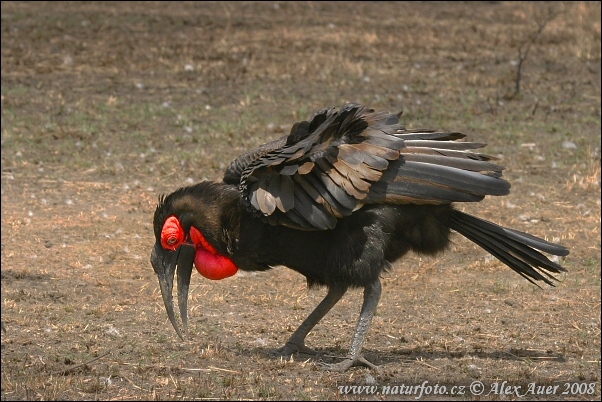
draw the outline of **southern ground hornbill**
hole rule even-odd
[[[305,344],[305,337],[351,287],[364,288],[364,300],[348,354],[343,361],[325,368],[343,371],[354,365],[374,366],[361,355],[362,346],[381,294],[380,275],[409,251],[430,255],[443,251],[449,244],[451,230],[458,232],[490,253],[530,282],[541,281],[552,286],[555,274],[566,270],[536,250],[559,256],[569,254],[566,248],[522,232],[502,227],[454,209],[452,202],[476,202],[488,195],[502,196],[509,193],[510,184],[501,178],[502,167],[494,162],[492,157],[473,151],[485,144],[462,141],[464,134],[429,130],[407,130],[398,124],[400,115],[375,110],[356,104],[348,104],[339,109],[331,108],[318,111],[309,120],[294,124],[289,135],[263,145],[239,157],[228,166],[221,183],[205,181],[161,197],[154,216],[155,244],[151,254],[151,263],[158,276],[163,299],[170,320],[181,339],[182,335],[174,315],[172,292],[174,275],[177,270],[178,301],[183,328],[187,334],[187,298],[193,263],[202,276],[220,280],[238,271],[263,271],[279,265],[287,266],[305,276],[309,285],[324,285],[329,289],[325,297],[276,354],[287,355],[297,352],[313,353]]]

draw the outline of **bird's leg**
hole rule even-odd
[[[347,356],[342,362],[334,364],[320,364],[322,368],[333,371],[344,371],[353,366],[357,366],[362,365],[374,369],[378,369],[378,367],[364,358],[360,353],[372,319],[378,304],[381,294],[381,287],[380,280],[378,280],[364,287],[364,298],[363,303],[353,336],[349,352]]]
[[[315,354],[316,352],[305,345],[305,339],[308,334],[314,327],[332,308],[342,297],[347,292],[347,287],[335,287],[330,287],[327,294],[324,298],[306,319],[301,324],[288,340],[284,346],[274,351],[272,355],[281,356],[287,356],[299,352],[309,354]]]

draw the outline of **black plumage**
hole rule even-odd
[[[259,271],[283,264],[305,276],[309,285],[323,285],[329,288],[327,296],[277,353],[311,352],[304,343],[308,333],[351,287],[364,287],[364,301],[348,356],[340,363],[328,368],[342,370],[356,364],[373,365],[361,356],[361,348],[381,293],[380,276],[409,251],[432,255],[447,249],[452,229],[470,239],[531,282],[541,281],[552,286],[555,274],[565,270],[537,250],[560,256],[569,254],[565,247],[485,221],[454,209],[453,202],[478,202],[488,195],[507,195],[511,186],[502,177],[502,167],[491,157],[474,151],[485,144],[465,142],[462,133],[427,130],[407,130],[398,124],[399,115],[374,110],[355,104],[347,104],[338,110],[333,108],[320,110],[307,121],[296,123],[289,134],[240,156],[226,169],[222,183],[204,182],[178,190],[160,200],[154,219],[156,242],[150,259],[158,276],[168,315],[177,332],[181,334],[174,317],[171,295],[174,273],[177,267],[180,311],[185,331],[187,326],[186,299],[193,261],[202,274],[215,279],[233,274],[236,270]]]

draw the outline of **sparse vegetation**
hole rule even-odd
[[[600,131],[600,2],[542,3],[398,3],[276,2],[204,3],[1,2],[2,318],[8,330],[2,334],[1,399],[12,400],[373,399],[415,399],[415,395],[394,396],[340,395],[338,385],[434,384],[467,385],[477,379],[486,384],[505,380],[511,385],[581,383],[593,384],[593,393],[547,396],[545,400],[600,400]],[[346,100],[403,112],[405,126],[459,130],[472,140],[489,143],[484,152],[498,157],[513,188],[509,196],[460,207],[484,217],[567,245],[572,252],[562,263],[569,271],[556,288],[539,290],[459,236],[447,254],[435,259],[412,255],[383,278],[383,296],[365,346],[367,358],[383,367],[379,373],[358,368],[342,374],[316,370],[315,360],[331,361],[346,352],[362,294],[348,294],[308,337],[308,344],[322,353],[316,358],[302,355],[287,359],[270,359],[269,350],[279,347],[324,295],[324,289],[308,290],[302,277],[286,269],[236,276],[216,283],[194,276],[190,293],[190,341],[180,342],[168,323],[149,256],[153,241],[151,221],[158,195],[204,179],[219,180],[227,163],[243,151],[286,133],[294,122],[325,106],[341,106]],[[489,400],[507,400],[508,395],[488,395]],[[455,395],[458,400],[481,399],[472,395]],[[544,399],[530,394],[521,400]]]

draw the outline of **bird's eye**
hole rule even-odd
[[[185,236],[184,231],[181,226],[179,220],[175,216],[171,216],[166,219],[161,232],[161,244],[164,249],[174,250],[182,244],[184,240]]]

